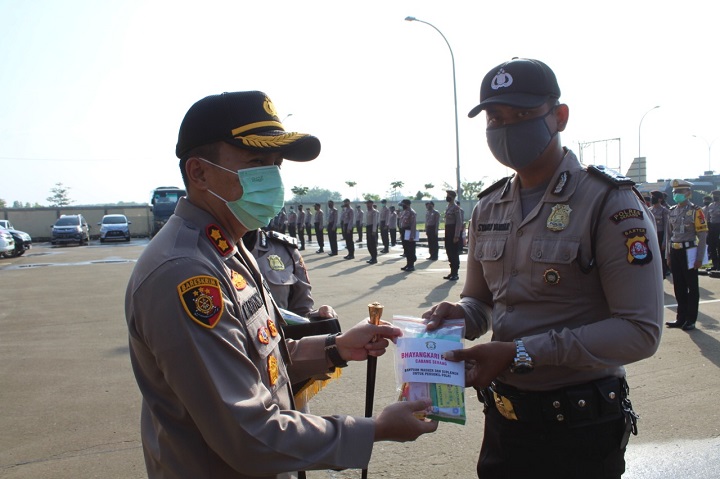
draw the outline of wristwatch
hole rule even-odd
[[[510,367],[510,371],[515,374],[526,374],[532,372],[534,369],[534,364],[533,360],[526,351],[525,346],[522,339],[515,339],[514,342],[516,346],[516,355]]]
[[[349,364],[341,357],[336,344],[337,335],[338,336],[342,333],[329,334],[331,335],[326,336],[325,345],[325,351],[326,355],[333,365],[334,368],[344,368]]]

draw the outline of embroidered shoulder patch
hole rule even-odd
[[[226,256],[232,252],[233,248],[231,244],[223,234],[220,228],[217,225],[211,224],[206,227],[206,234],[208,238],[222,256]]]
[[[617,224],[625,220],[632,219],[643,219],[643,212],[640,210],[632,208],[628,208],[616,212],[610,216],[610,220]]]
[[[190,317],[192,319],[203,327],[212,328],[217,324],[223,312],[224,307],[220,283],[218,279],[211,276],[195,276],[184,281],[177,286],[177,290],[183,307]]]
[[[629,264],[640,265],[649,264],[652,260],[652,252],[649,246],[649,241],[647,237],[645,228],[635,228],[622,232],[626,238],[627,256],[627,260]]]

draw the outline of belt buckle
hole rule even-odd
[[[681,243],[674,242],[673,244],[672,242],[672,248],[678,250],[683,248],[683,244]]]
[[[493,395],[496,408],[500,414],[504,417],[509,420],[518,420],[512,402],[507,398],[498,394],[498,393],[493,390]]]

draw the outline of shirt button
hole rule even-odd
[[[516,276],[518,275],[518,271],[515,269],[514,268],[511,272],[511,276]]]
[[[540,258],[542,257],[542,253],[541,251],[537,251],[536,254],[536,258]]]
[[[519,237],[523,235],[523,231],[522,230],[518,230],[516,233],[516,237],[517,236]]]
[[[507,311],[509,312],[513,312],[514,310],[514,306],[511,305],[507,307]]]

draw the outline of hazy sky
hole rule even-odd
[[[188,108],[201,97],[226,91],[259,89],[269,94],[289,130],[313,133],[322,141],[321,157],[310,163],[285,162],[282,169],[289,199],[291,186],[323,187],[353,198],[364,193],[386,194],[392,181],[404,181],[404,194],[413,194],[431,182],[438,197],[444,183],[455,184],[455,133],[451,55],[442,37],[426,24],[403,21],[408,14],[431,23],[443,32],[454,51],[457,81],[461,172],[462,180],[491,182],[509,173],[490,155],[484,136],[484,117],[469,119],[466,113],[478,103],[480,82],[487,71],[514,56],[537,58],[549,64],[558,77],[564,102],[570,106],[570,122],[562,137],[565,145],[578,152],[578,143],[620,138],[606,151],[603,141],[584,151],[585,164],[600,163],[625,170],[637,155],[640,118],[657,105],[642,121],[640,153],[648,158],[648,179],[697,176],[708,169],[708,144],[720,137],[720,66],[717,33],[718,6],[711,2],[687,1],[680,3],[649,1],[401,1],[158,1],[0,0],[0,199],[44,204],[54,184],[62,181],[77,204],[128,201],[147,202],[155,185],[182,185],[174,152],[179,124]],[[720,171],[720,143],[713,146],[711,168]],[[346,181],[358,182],[354,189],[347,188]]]

